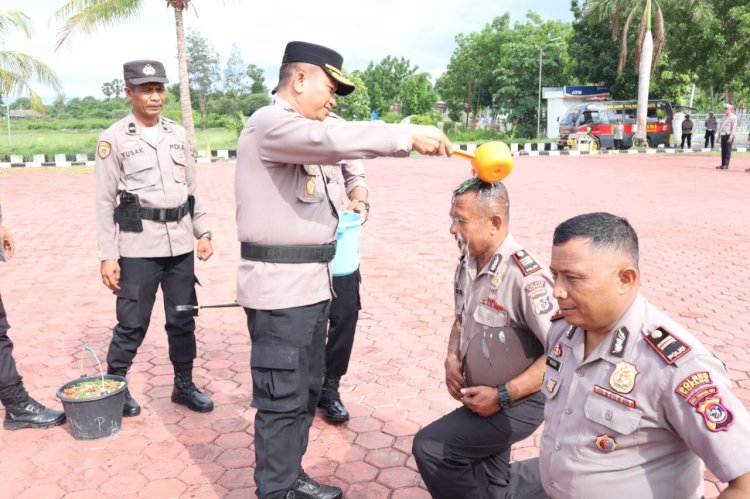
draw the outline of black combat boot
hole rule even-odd
[[[350,420],[350,415],[342,404],[339,392],[339,387],[340,377],[326,377],[324,380],[320,399],[318,403],[318,407],[324,410],[324,416],[328,421],[338,423]]]
[[[5,407],[5,415],[3,426],[6,430],[16,430],[26,428],[47,428],[59,425],[65,422],[66,418],[64,412],[47,408],[29,396],[24,387],[22,381],[16,384],[0,389],[0,399]]]
[[[214,405],[210,398],[200,392],[193,382],[192,377],[192,371],[193,367],[192,362],[184,364],[174,364],[174,370],[175,374],[174,383],[174,387],[171,398],[172,402],[183,405],[196,412],[206,413],[213,410]]]
[[[141,407],[134,399],[131,395],[127,387],[124,392],[123,417],[133,417],[139,415],[141,411]],[[108,365],[107,374],[120,376],[125,378],[128,370],[127,368],[119,368],[115,369]]]
[[[303,471],[302,471],[296,481],[294,491],[295,497],[303,499],[339,499],[343,497],[343,492],[341,488],[318,483]]]

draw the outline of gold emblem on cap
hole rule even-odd
[[[635,378],[639,372],[636,367],[636,366],[627,362],[619,362],[616,366],[610,378],[610,386],[616,391],[623,394],[629,393],[633,390],[635,383]]]

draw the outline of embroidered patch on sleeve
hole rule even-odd
[[[681,381],[675,390],[676,393],[684,398],[686,398],[696,389],[704,385],[711,384],[712,382],[709,372],[705,371],[701,371],[692,373]]]
[[[106,159],[110,155],[111,151],[111,143],[104,141],[99,141],[97,145],[97,153],[100,159]]]
[[[696,408],[697,412],[703,416],[706,427],[713,432],[728,431],[733,423],[733,413],[723,405],[721,398],[717,395],[710,395],[699,402]]]

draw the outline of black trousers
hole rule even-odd
[[[623,150],[624,148],[623,143],[623,139],[613,139],[614,141],[614,149],[617,150]]]
[[[687,141],[688,147],[688,148],[692,148],[691,141],[692,137],[692,133],[684,133],[682,134],[681,147],[684,148],[685,141]]]
[[[721,150],[722,166],[727,166],[728,168],[730,162],[732,149],[732,143],[729,142],[729,135],[721,135]]]
[[[18,372],[16,366],[14,359],[12,355],[13,349],[13,344],[7,334],[8,329],[10,328],[2,300],[0,295],[0,389],[17,384],[23,379]]]
[[[327,336],[325,374],[330,377],[341,377],[346,374],[351,356],[359,312],[361,305],[359,289],[361,281],[361,275],[358,268],[354,273],[342,276],[333,276],[333,288],[336,295],[331,302],[329,318],[329,327]]]
[[[704,148],[708,148],[709,144],[709,139],[710,141],[710,147],[712,148],[714,147],[715,131],[713,130],[706,130],[705,135],[705,141]]]
[[[116,311],[118,323],[115,327],[107,356],[107,362],[113,369],[129,369],[148,329],[158,287],[162,287],[166,322],[165,327],[168,336],[169,358],[173,364],[182,364],[192,362],[196,356],[195,319],[196,312],[176,312],[176,305],[197,304],[194,269],[194,254],[191,252],[180,256],[152,258],[121,258],[119,262],[121,270],[120,288],[117,292]]]
[[[257,497],[264,499],[273,493],[291,489],[302,470],[301,462],[307,448],[310,426],[314,417],[321,390],[324,360],[326,329],[330,308],[330,301],[286,309],[260,310],[246,308],[247,324],[252,344],[250,365],[253,383],[253,395],[252,406],[257,409],[254,425],[256,462],[254,475]]]
[[[544,396],[539,392],[511,408],[502,410],[489,417],[481,417],[462,406],[420,430],[414,438],[413,453],[419,470],[428,490],[434,499],[451,499],[510,498],[513,494],[510,461],[511,445],[531,435],[543,422]],[[527,494],[516,497],[535,497]]]

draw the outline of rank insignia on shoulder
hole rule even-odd
[[[135,134],[136,132],[136,127],[135,123],[131,122],[128,124],[128,128],[127,133],[131,135]]]
[[[596,437],[595,442],[596,448],[603,452],[608,453],[615,451],[618,445],[615,438],[605,434]]]
[[[106,141],[99,141],[97,148],[97,153],[100,159],[106,159],[110,155],[111,151],[111,144]]]
[[[564,316],[559,308],[556,312],[554,312],[550,319],[550,321],[556,321],[563,318]]]
[[[498,254],[495,254],[490,262],[488,269],[489,272],[494,274],[497,270],[500,263],[502,259],[502,255]]]
[[[573,336],[577,328],[575,326],[569,325],[565,333],[566,340],[567,339],[571,339]]]
[[[535,259],[524,250],[519,250],[512,255],[516,262],[523,272],[524,276],[527,276],[541,269],[541,267],[535,260]]]
[[[626,344],[629,336],[629,332],[625,326],[622,326],[615,331],[612,343],[610,349],[610,355],[621,357],[623,357]]]
[[[704,385],[711,384],[712,382],[709,372],[705,371],[701,371],[692,373],[681,381],[680,382],[675,390],[677,394],[684,398],[686,398],[696,389]]]
[[[594,385],[594,392],[599,395],[603,396],[632,409],[636,408],[636,402],[632,399],[606,389],[598,385]]]
[[[717,395],[710,395],[699,402],[696,408],[697,412],[701,414],[704,418],[704,422],[707,428],[712,432],[727,431],[733,423],[733,413],[723,405],[721,398]]]
[[[691,347],[683,342],[676,336],[665,328],[661,326],[643,337],[647,342],[659,355],[668,365],[673,365],[675,361],[691,350]]]

